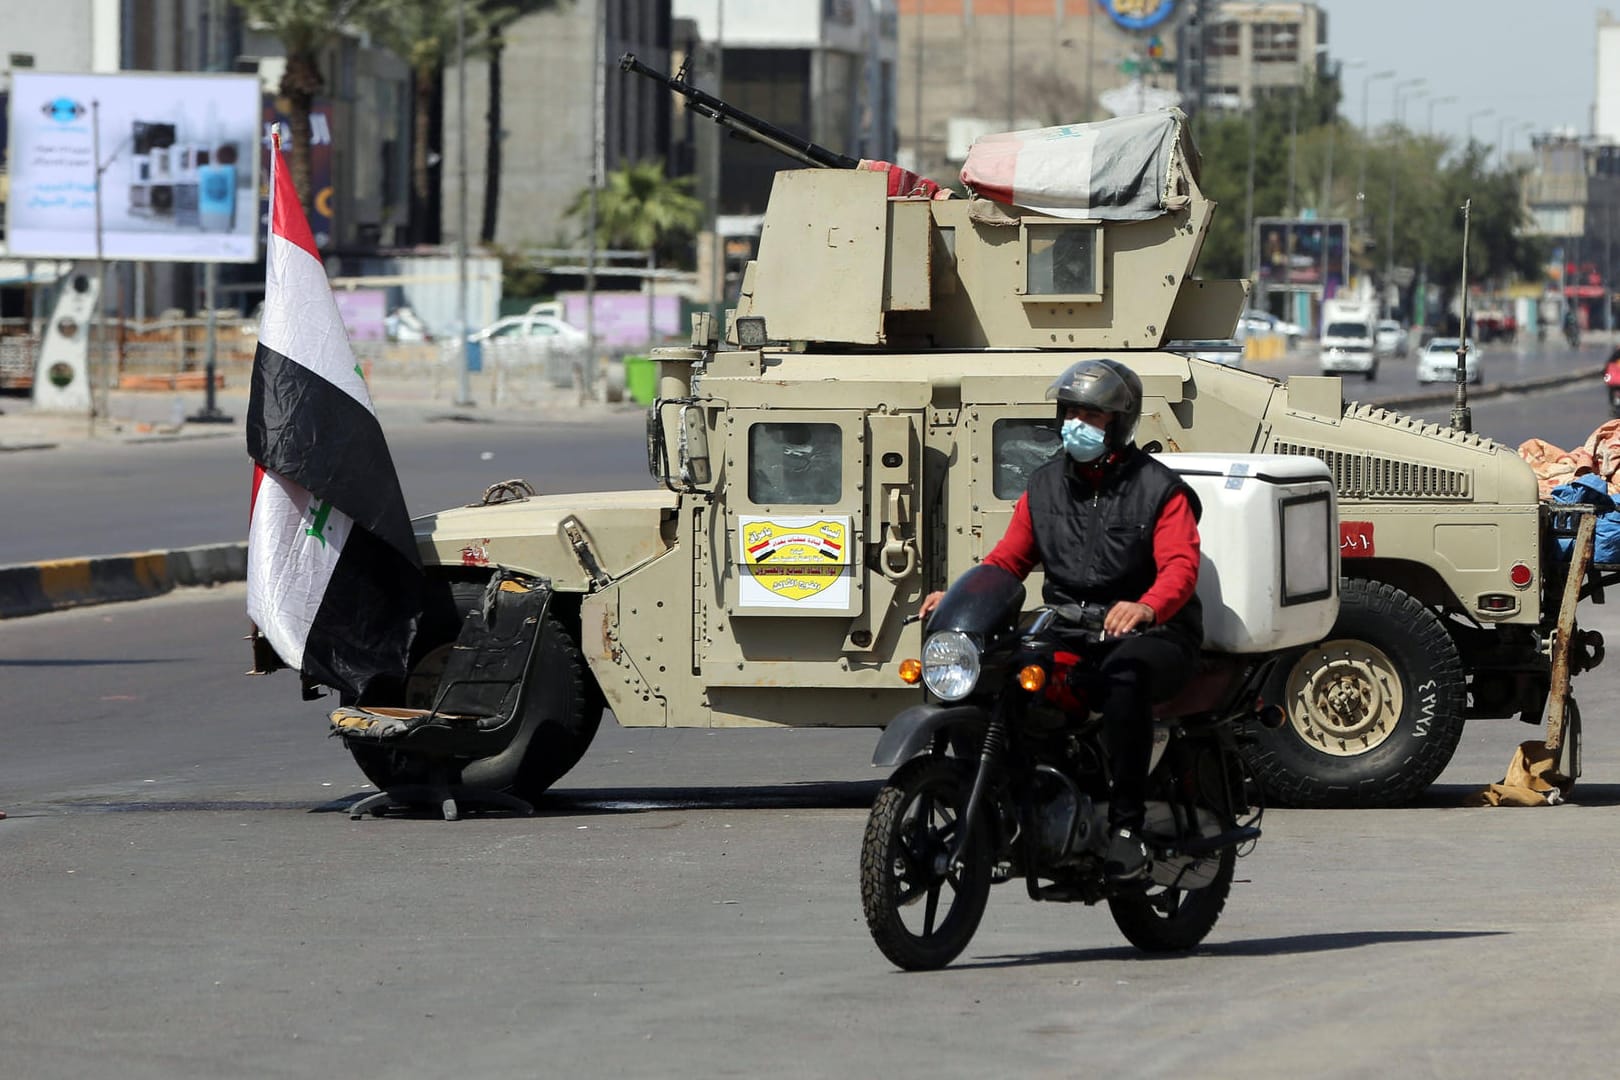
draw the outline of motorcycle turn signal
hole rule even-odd
[[[1017,680],[1022,689],[1031,693],[1039,692],[1045,687],[1047,675],[1046,670],[1041,665],[1031,664],[1019,669]]]
[[[909,685],[914,685],[921,681],[922,673],[922,665],[919,659],[909,657],[901,662],[898,673],[901,681]]]

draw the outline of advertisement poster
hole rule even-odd
[[[1347,248],[1348,222],[1344,220],[1261,219],[1256,222],[1256,242],[1259,255],[1256,265],[1257,278],[1271,288],[1302,287],[1314,289],[1326,281],[1328,297],[1334,295],[1346,280],[1348,252]]]
[[[850,552],[851,522],[848,517],[793,516],[761,517],[742,516],[738,519],[743,571],[740,581],[738,607],[746,609],[848,609],[850,602],[853,565]]]
[[[12,73],[10,121],[8,244],[14,256],[86,258],[98,255],[97,162],[100,166],[100,250],[107,259],[250,263],[256,261],[259,233],[256,208],[260,93],[256,76],[195,74],[56,74],[19,71]]]
[[[310,161],[313,196],[308,219],[317,249],[328,250],[333,238],[333,141],[330,103],[320,99],[313,104],[310,115],[311,131]],[[283,140],[283,152],[290,157],[291,147],[287,115],[279,109],[273,95],[265,95],[262,102],[263,135],[261,142],[261,188],[259,202],[261,233],[268,233],[269,213],[268,205],[271,132],[273,125],[279,124]]]

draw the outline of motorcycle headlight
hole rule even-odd
[[[973,690],[980,672],[979,650],[972,640],[962,632],[953,630],[932,634],[925,644],[922,657],[923,681],[929,691],[939,698],[948,701],[960,700]]]

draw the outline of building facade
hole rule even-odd
[[[616,58],[628,52],[661,71],[670,68],[670,0],[579,0],[519,19],[508,29],[498,69],[484,57],[467,61],[465,110],[458,99],[458,77],[453,67],[445,70],[441,234],[447,244],[461,235],[458,140],[465,115],[469,243],[483,241],[486,206],[493,194],[494,212],[488,241],[510,250],[575,247],[584,235],[584,221],[567,215],[570,204],[589,187],[593,169],[596,118],[600,115],[603,174],[639,160],[670,157],[671,110],[666,89],[619,71]],[[492,159],[486,119],[493,103],[500,117],[499,154]],[[498,161],[498,184],[490,186],[491,161]]]
[[[1251,107],[1261,96],[1313,83],[1327,44],[1327,18],[1316,3],[1245,0],[1224,0],[1203,5],[1202,27],[1202,33],[1182,35],[1186,52],[1182,68],[1190,96],[1212,109],[1241,110]]]

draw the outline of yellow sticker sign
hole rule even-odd
[[[746,606],[774,606],[786,600],[788,606],[818,606],[847,604],[852,559],[849,542],[851,529],[849,518],[743,518],[739,530],[741,553],[748,579],[743,598]]]

